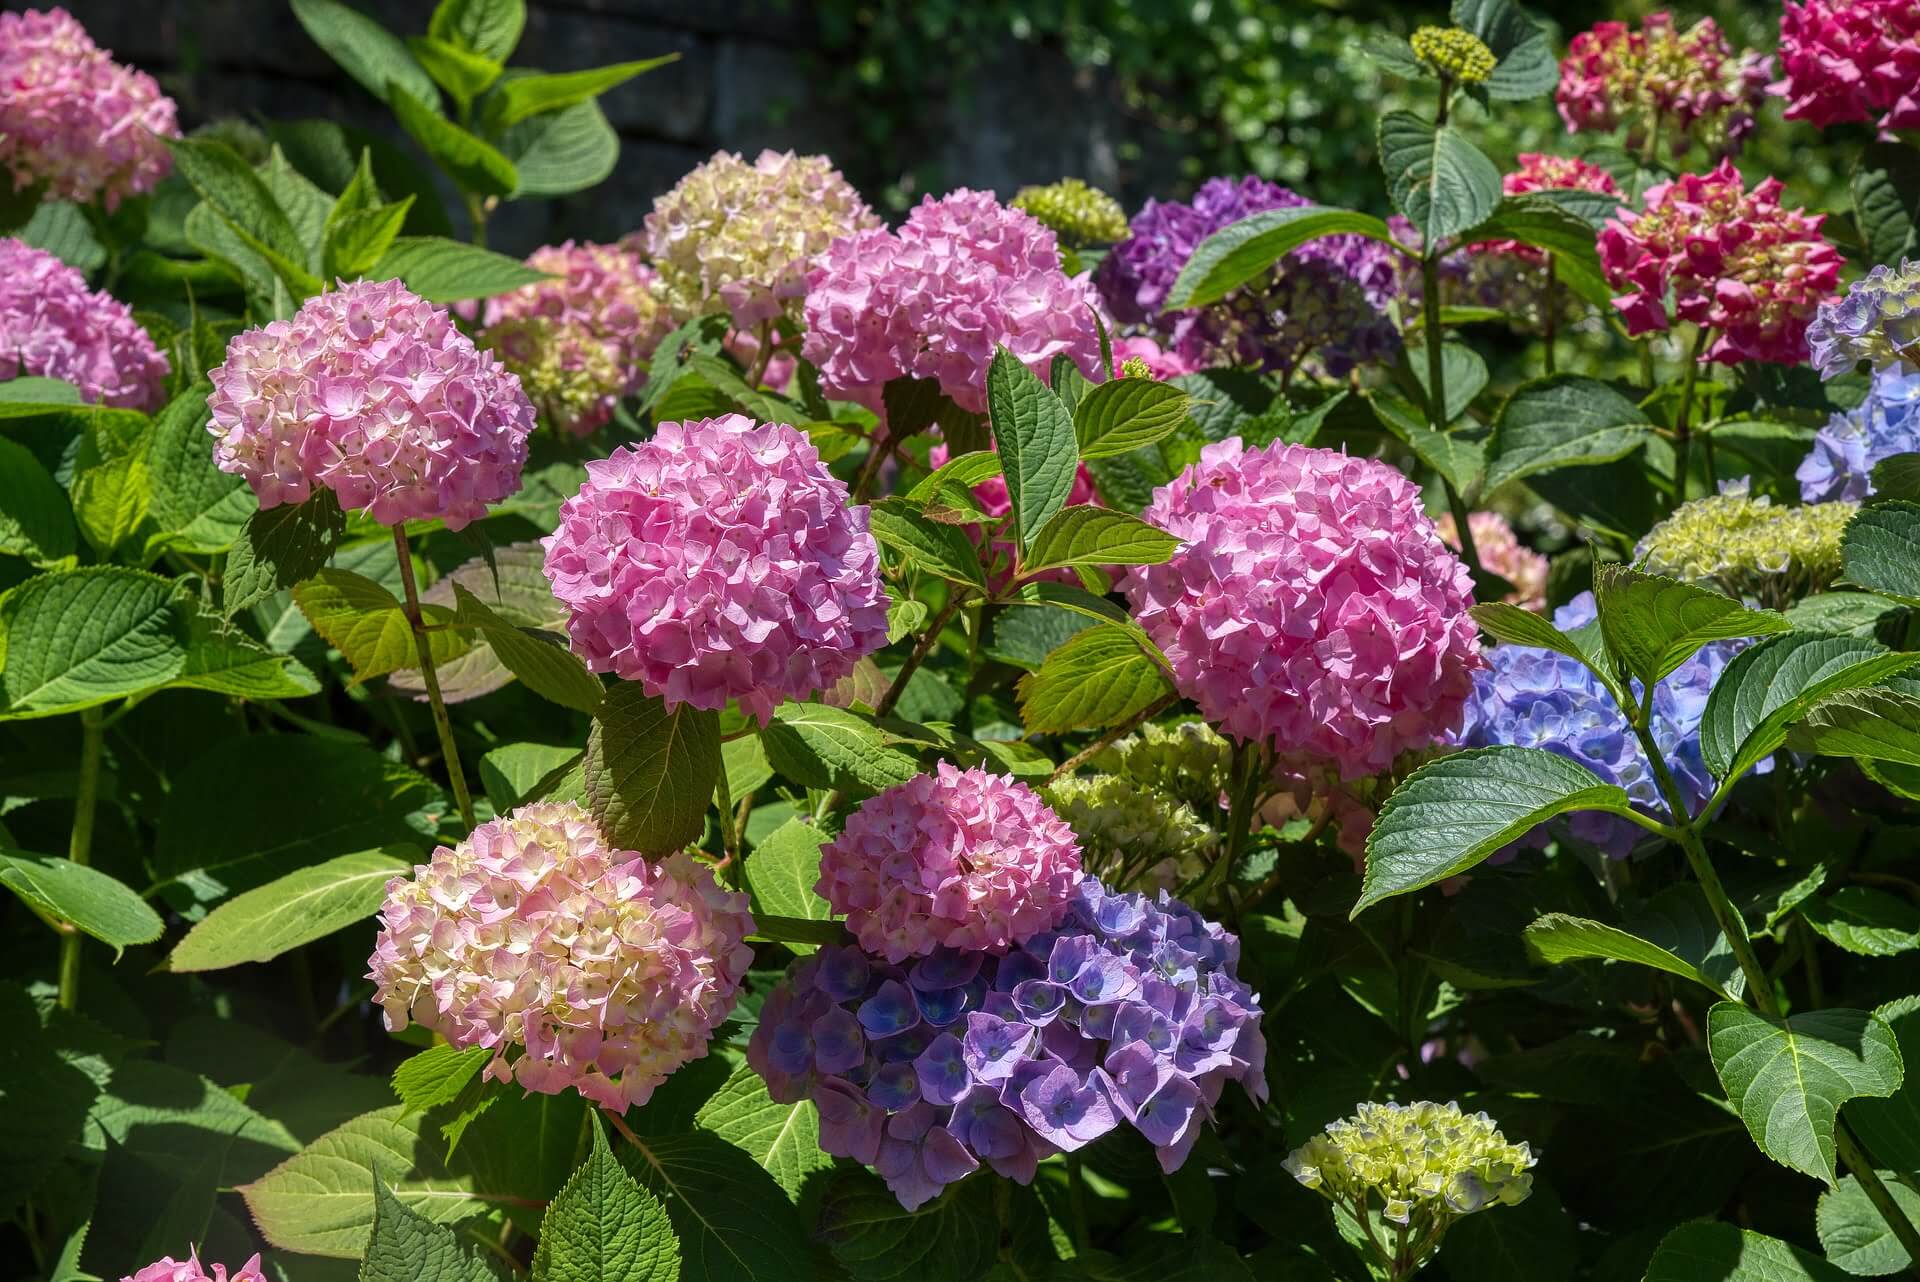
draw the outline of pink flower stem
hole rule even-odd
[[[81,711],[82,744],[76,792],[75,815],[70,837],[68,859],[85,868],[90,862],[104,736],[103,717],[100,707],[92,707]],[[60,945],[58,980],[58,1005],[69,1012],[77,1009],[82,939],[80,931],[70,923],[63,923]]]
[[[431,652],[431,644],[421,609],[404,522],[393,526],[395,543],[404,593],[404,608],[413,634],[422,677],[434,718],[445,765],[464,826],[470,831],[475,827],[475,817],[471,795],[462,768]]]

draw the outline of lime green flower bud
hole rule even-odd
[[[1232,745],[1203,721],[1191,721],[1172,726],[1150,724],[1104,749],[1093,761],[1095,767],[1107,773],[1123,776],[1143,788],[1156,791],[1190,806],[1197,815],[1206,816],[1217,811],[1230,778]]]
[[[1858,508],[1853,502],[1837,501],[1790,507],[1774,506],[1766,496],[1750,496],[1743,486],[1688,502],[1648,533],[1636,550],[1636,558],[1647,572],[1688,581],[1704,581],[1730,594],[1778,607],[1828,587],[1842,569],[1841,542],[1845,527]]]
[[[1103,877],[1135,883],[1141,881],[1173,888],[1202,871],[1196,855],[1213,833],[1190,807],[1120,776],[1096,775],[1061,779],[1042,788],[1042,797],[1074,831],[1081,844],[1083,864]]]
[[[1122,363],[1121,370],[1122,377],[1136,379],[1151,379],[1153,376],[1144,358],[1137,356],[1127,357]]]
[[[1011,203],[1053,230],[1069,246],[1109,244],[1125,239],[1128,234],[1128,223],[1123,209],[1113,197],[1077,178],[1067,178],[1046,186],[1029,186],[1017,192]]]
[[[1484,82],[1495,68],[1496,58],[1490,49],[1477,37],[1463,29],[1423,26],[1414,32],[1410,42],[1417,57],[1445,78],[1463,84],[1476,84]]]

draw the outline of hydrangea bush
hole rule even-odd
[[[1279,183],[1128,149],[1111,192],[1069,175],[1009,192],[924,183],[925,173],[858,190],[863,158],[722,150],[631,211],[591,194],[567,206],[597,236],[536,247],[513,203],[588,193],[621,161],[602,95],[623,86],[625,121],[684,97],[704,65],[523,66],[521,0],[443,0],[393,32],[388,7],[295,0],[291,18],[394,125],[370,132],[324,120],[201,121],[58,9],[0,14],[0,862],[7,931],[0,1256],[36,1282],[609,1282],[1063,1282],[1124,1278],[1802,1282],[1904,1273],[1920,1258],[1914,828],[1920,785],[1920,239],[1910,135],[1919,29],[1912,4],[1783,0],[1763,23],[1606,12],[1561,39],[1510,0],[1394,14],[1341,63],[1355,102],[1379,102],[1376,197],[1337,208],[1297,129],[1272,132]],[[613,44],[643,30],[580,7],[570,20]],[[1191,20],[1252,29],[1265,8],[1215,8]],[[1023,138],[1016,171],[1052,176]]]

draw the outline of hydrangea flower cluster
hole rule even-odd
[[[1605,21],[1574,37],[1561,64],[1556,103],[1569,132],[1609,131],[1626,125],[1628,149],[1638,151],[1657,138],[1667,137],[1676,156],[1698,141],[1711,155],[1733,155],[1753,130],[1772,75],[1772,58],[1752,50],[1737,55],[1713,20],[1708,17],[1681,33],[1669,12],[1648,14],[1638,30],[1620,21]]]
[[[239,1269],[230,1274],[224,1265],[214,1263],[210,1274],[199,1260],[196,1252],[191,1251],[187,1261],[177,1261],[168,1256],[123,1277],[120,1282],[267,1282],[258,1253],[249,1258]]]
[[[162,402],[169,366],[145,330],[135,321],[129,307],[104,290],[90,291],[82,274],[49,253],[10,237],[0,237],[0,381],[26,376],[60,379],[78,387],[84,403],[152,411]]]
[[[1743,482],[1683,504],[1639,541],[1635,557],[1648,572],[1676,579],[1707,582],[1730,594],[1772,608],[1781,608],[1809,594],[1825,590],[1842,570],[1841,539],[1859,505],[1845,501],[1822,502],[1792,507],[1774,506],[1766,496],[1751,496]]]
[[[1863,501],[1874,492],[1871,476],[1874,465],[1894,455],[1920,451],[1920,374],[1902,363],[1877,373],[1869,395],[1855,408],[1836,415],[1816,434],[1812,449],[1796,470],[1803,500],[1810,503],[1834,500]]]
[[[1359,1223],[1367,1223],[1370,1200],[1377,1195],[1384,1220],[1410,1230],[1411,1241],[1424,1242],[1444,1231],[1450,1221],[1495,1205],[1517,1205],[1530,1195],[1535,1158],[1526,1143],[1510,1144],[1490,1117],[1483,1113],[1465,1115],[1456,1103],[1440,1104],[1425,1101],[1412,1104],[1362,1102],[1353,1116],[1332,1123],[1289,1156],[1283,1165],[1302,1184],[1352,1212]]]
[[[1552,190],[1577,190],[1617,196],[1621,194],[1612,174],[1605,169],[1579,158],[1531,152],[1517,156],[1519,168],[1502,176],[1502,193],[1509,196]],[[1546,252],[1515,240],[1476,242],[1466,248],[1475,255],[1509,255],[1533,264],[1544,263]]]
[[[1455,27],[1421,26],[1409,39],[1415,56],[1447,80],[1463,84],[1479,84],[1486,81],[1496,67],[1496,57],[1485,43],[1468,31]]]
[[[1783,79],[1769,89],[1787,99],[1785,118],[1807,120],[1821,128],[1839,123],[1875,121],[1882,131],[1920,128],[1920,20],[1920,9],[1907,0],[1787,0],[1780,20]]]
[[[794,314],[806,291],[810,262],[837,239],[880,226],[879,220],[826,156],[765,151],[750,165],[738,154],[720,151],[656,200],[642,230],[623,241],[623,247],[643,253],[659,272],[658,290],[673,316],[681,319],[710,312],[729,314],[736,328],[747,329]]]
[[[332,489],[345,509],[365,508],[383,525],[439,518],[455,531],[484,516],[488,505],[518,491],[535,413],[518,380],[492,353],[479,351],[445,312],[392,281],[358,281],[311,298],[291,317],[239,334],[228,346],[225,362],[210,374],[214,460],[221,470],[245,476],[263,508],[305,501],[316,484]]]
[[[176,106],[150,75],[113,61],[109,52],[96,46],[80,23],[62,8],[0,13],[0,83],[7,87],[0,99],[0,166],[11,173],[16,192],[44,180],[52,197],[83,203],[99,198],[110,213],[123,198],[149,191],[171,171],[171,156],[162,139],[179,136]]]
[[[645,1102],[670,1072],[705,1055],[712,1031],[728,1015],[753,954],[742,940],[753,929],[745,896],[720,890],[709,868],[682,851],[658,862],[609,847],[583,808],[567,803],[528,805],[478,827],[455,848],[440,847],[411,877],[390,880],[369,973],[390,1032],[418,1023],[462,1048],[482,1046],[495,1052],[484,1074],[547,1095],[573,1089],[616,1113]]]
[[[1013,208],[1024,210],[1055,232],[1065,244],[1076,247],[1112,244],[1127,237],[1128,225],[1124,209],[1112,196],[1078,178],[1066,178],[1052,184],[1025,187],[1017,191],[1011,202]]]
[[[1521,543],[1507,518],[1496,512],[1478,511],[1469,514],[1468,521],[1482,567],[1514,584],[1514,590],[1502,599],[1507,603],[1538,612],[1545,611],[1549,561],[1545,556]],[[1442,539],[1457,551],[1460,547],[1458,530],[1451,513],[1443,513],[1434,521]]]
[[[1045,785],[1040,795],[1073,831],[1081,847],[1082,862],[1107,884],[1125,888],[1142,884],[1171,889],[1203,871],[1195,856],[1211,839],[1214,831],[1187,805],[1115,773],[1068,777]]]
[[[849,675],[859,660],[885,644],[887,602],[866,506],[849,506],[846,485],[828,471],[808,437],[787,424],[759,424],[737,413],[716,419],[660,423],[653,438],[589,463],[582,488],[560,506],[558,528],[544,539],[546,577],[569,611],[567,629],[573,650],[593,669],[634,681],[672,707],[719,709],[732,699],[764,725],[783,698],[803,699]]]
[[[822,1149],[875,1167],[907,1209],[916,1208],[985,1163],[1007,1178],[1030,1183],[1039,1158],[1079,1148],[1126,1124],[1152,1143],[1164,1171],[1181,1166],[1229,1081],[1238,1081],[1256,1102],[1266,1097],[1259,999],[1236,975],[1238,939],[1177,900],[1115,893],[1088,878],[1080,883],[1065,921],[1002,955],[941,949],[904,967],[870,958],[854,947],[826,948],[797,964],[766,1001],[747,1056],[777,1102],[811,1099],[819,1109]]]
[[[1842,263],[1840,253],[1820,234],[1825,217],[1780,207],[1781,182],[1769,176],[1748,193],[1732,163],[1724,161],[1707,175],[1689,174],[1647,189],[1641,211],[1622,210],[1603,228],[1597,245],[1610,284],[1624,293],[1613,301],[1632,335],[1664,330],[1671,324],[1666,302],[1671,291],[1675,317],[1713,330],[1716,336],[1704,357],[1727,365],[1753,360],[1792,365],[1809,359],[1807,330],[1818,305],[1837,289]]]
[[[1487,651],[1488,666],[1476,675],[1458,741],[1463,747],[1514,746],[1542,748],[1580,764],[1627,792],[1637,810],[1663,821],[1670,817],[1657,781],[1623,712],[1584,664],[1545,648],[1499,645]],[[1652,733],[1691,813],[1696,813],[1714,791],[1714,781],[1702,758],[1698,731],[1711,688],[1741,645],[1736,642],[1710,642],[1654,688]],[[1614,858],[1625,858],[1646,833],[1629,820],[1602,812],[1581,810],[1565,819],[1573,836]],[[1564,632],[1593,623],[1598,616],[1592,594],[1587,591],[1553,613],[1553,623]]]
[[[894,963],[940,949],[1003,950],[1060,924],[1081,878],[1080,850],[1069,827],[1023,782],[975,768],[963,771],[944,761],[933,774],[922,774],[864,801],[849,817],[842,832],[822,848],[817,891],[835,910],[867,951]]]
[[[1243,741],[1269,740],[1286,760],[1329,762],[1346,778],[1379,772],[1405,750],[1436,743],[1455,726],[1481,661],[1469,572],[1444,543],[1422,509],[1418,487],[1388,464],[1285,442],[1250,451],[1231,438],[1203,448],[1200,460],[1156,492],[1143,517],[1182,540],[1176,555],[1162,565],[1132,567],[1121,584],[1138,620],[1171,661],[1176,687],[1225,733]]]
[[[569,241],[535,251],[526,261],[529,267],[558,277],[487,300],[481,343],[498,352],[541,414],[562,431],[584,436],[606,424],[619,400],[635,391],[646,382],[646,362],[670,328],[669,318],[650,290],[657,274],[636,255],[618,247]]]
[[[1825,380],[1852,371],[1859,362],[1868,361],[1877,372],[1902,364],[1920,368],[1920,261],[1903,260],[1898,270],[1884,264],[1875,266],[1867,276],[1852,283],[1844,296],[1823,300],[1807,333],[1812,362]]]
[[[882,390],[889,380],[908,375],[937,380],[945,394],[969,412],[984,413],[986,372],[996,346],[1003,346],[1044,380],[1056,355],[1066,355],[1090,378],[1099,369],[1099,345],[1091,287],[1062,272],[1057,236],[1029,213],[1001,206],[991,193],[960,189],[916,206],[898,232],[872,229],[838,239],[816,261],[806,294],[803,357],[818,368],[823,390],[883,414]]]
[[[1107,255],[1094,277],[1103,299],[1120,324],[1152,326],[1184,364],[1194,369],[1224,363],[1290,371],[1312,355],[1334,377],[1341,377],[1360,364],[1388,358],[1398,349],[1398,332],[1383,311],[1404,294],[1406,265],[1393,247],[1357,234],[1320,238],[1293,251],[1278,265],[1271,281],[1242,288],[1208,308],[1170,312],[1163,306],[1182,268],[1205,238],[1242,219],[1267,210],[1305,206],[1311,202],[1284,187],[1250,176],[1239,181],[1217,177],[1202,185],[1190,203],[1149,201],[1131,221],[1129,237]]]
[[[1204,816],[1218,809],[1229,785],[1233,746],[1204,721],[1190,720],[1168,726],[1152,722],[1106,747],[1092,760],[1096,768],[1128,778],[1142,788],[1156,791]]]

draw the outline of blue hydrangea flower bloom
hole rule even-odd
[[[1903,260],[1898,269],[1885,265],[1875,266],[1867,276],[1853,283],[1844,296],[1821,303],[1807,333],[1811,362],[1827,380],[1852,370],[1860,360],[1869,361],[1876,370],[1887,369],[1904,358],[1910,361],[1920,339],[1920,261]]]
[[[1871,392],[1861,404],[1843,414],[1837,414],[1817,433],[1812,449],[1796,471],[1804,502],[1837,500],[1862,501],[1872,493],[1871,470],[1878,462],[1897,454],[1920,451],[1920,373],[1903,363],[1877,373]]]
[[[822,1148],[873,1166],[909,1210],[983,1164],[1025,1184],[1043,1156],[1079,1148],[1124,1124],[1146,1136],[1168,1172],[1181,1166],[1229,1081],[1237,1081],[1257,1101],[1266,1095],[1260,1000],[1236,975],[1238,939],[1176,899],[1110,892],[1094,878],[1084,878],[1063,924],[1002,956],[941,950],[901,967],[864,955],[856,947],[826,948],[797,964],[766,1001],[747,1056],[777,1101],[813,1100],[819,1111]]]
[[[1475,689],[1468,702],[1460,742],[1466,748],[1502,745],[1542,748],[1572,760],[1626,791],[1639,811],[1662,820],[1670,818],[1656,778],[1623,712],[1583,664],[1546,649],[1501,644],[1486,651],[1489,666],[1475,674]],[[1703,648],[1655,688],[1652,733],[1691,813],[1697,814],[1716,786],[1702,759],[1698,729],[1712,685],[1741,645],[1736,642],[1715,642]],[[1571,834],[1614,858],[1626,857],[1646,833],[1627,819],[1601,812],[1581,811],[1566,817]],[[1583,593],[1555,612],[1554,624],[1564,631],[1582,628],[1597,617],[1591,592]]]

